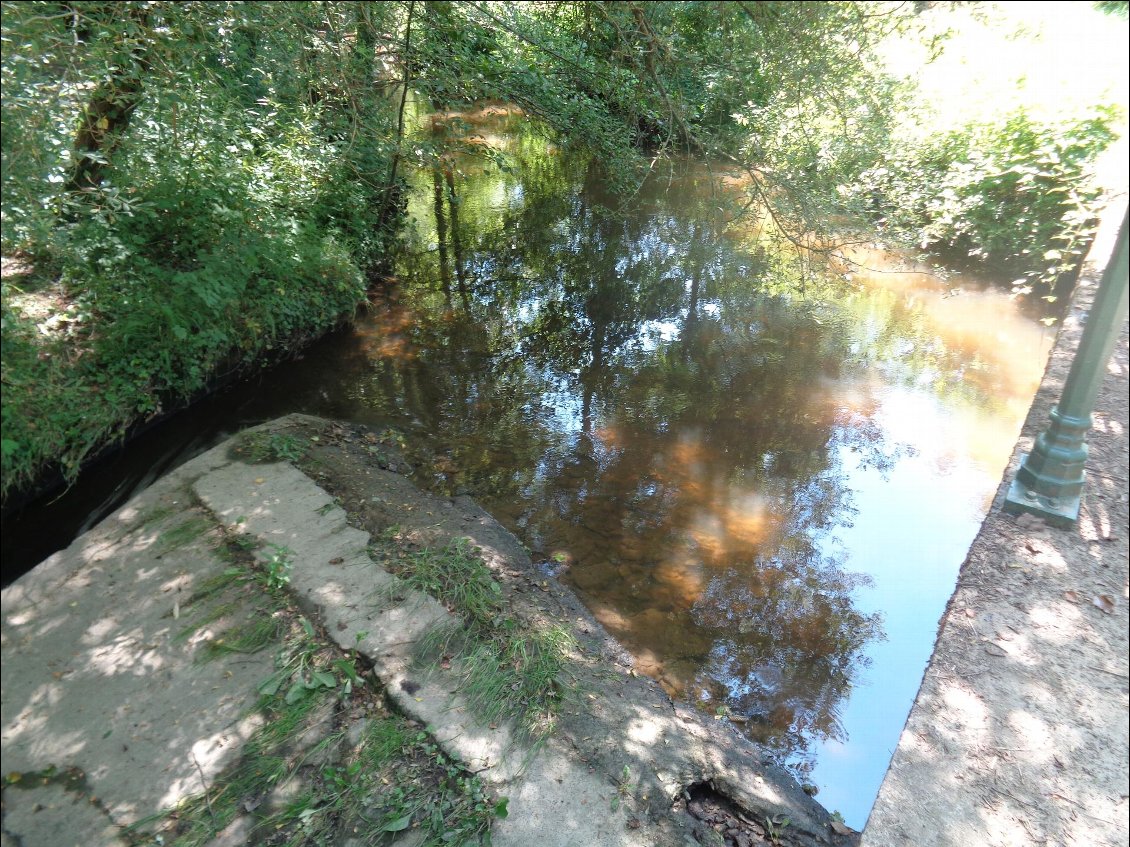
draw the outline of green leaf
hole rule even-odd
[[[502,797],[495,805],[493,809],[494,816],[505,820],[508,816],[508,797]]]
[[[272,696],[276,694],[288,675],[284,670],[271,675],[258,686],[259,693],[268,696]]]
[[[380,831],[385,832],[399,832],[405,830],[411,825],[412,815],[410,814],[385,824]]]
[[[313,679],[322,686],[326,688],[335,688],[337,681],[333,674],[323,671],[315,671],[313,674]]]
[[[301,682],[295,682],[288,691],[285,697],[286,704],[291,705],[297,702],[307,696],[309,690],[305,684]]]

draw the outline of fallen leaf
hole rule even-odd
[[[265,482],[265,478],[259,477],[261,478],[256,478],[254,481],[255,484],[261,484]]]
[[[344,560],[343,557],[336,557],[329,560],[329,564],[334,565],[342,564]]]
[[[1070,602],[1075,603],[1079,602],[1080,598],[1079,594],[1073,590],[1069,590],[1064,592],[1064,598]]]
[[[1007,655],[1007,651],[998,645],[993,643],[989,643],[985,645],[985,650],[991,655],[999,657],[1003,657]]]
[[[388,823],[383,826],[381,832],[398,832],[407,829],[411,823],[412,815],[409,814]]]
[[[1111,615],[1115,609],[1115,603],[1114,598],[1108,595],[1098,595],[1092,599],[1092,603],[1103,612]]]

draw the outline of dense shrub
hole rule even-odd
[[[1116,117],[1111,109],[1098,109],[1086,117],[1054,123],[1039,123],[1020,111],[991,124],[972,124],[893,152],[881,166],[865,172],[859,190],[870,193],[886,230],[917,242],[921,248],[959,254],[1012,280],[1019,291],[1036,290],[1047,297],[1058,279],[1078,265],[1093,233],[1095,204],[1100,192],[1089,182],[1089,167],[1114,137],[1111,127]]]
[[[396,141],[393,104],[374,86],[375,54],[355,50],[358,28],[380,26],[387,8],[343,4],[184,4],[148,3],[78,3],[68,11],[50,3],[4,4],[2,250],[36,269],[34,284],[7,278],[3,285],[3,494],[29,483],[52,464],[74,475],[84,457],[141,419],[194,395],[217,375],[318,335],[353,310],[364,295],[365,282],[384,256],[394,227],[380,217]],[[39,289],[40,300],[66,309],[65,331],[21,314]],[[84,159],[98,165],[83,181],[75,182]]]

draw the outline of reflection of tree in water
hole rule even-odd
[[[558,171],[545,192],[533,178],[521,183],[521,202],[492,205],[483,198],[509,195],[512,176],[483,176],[452,185],[437,171],[427,185],[441,247],[403,263],[404,297],[414,319],[402,327],[413,354],[375,362],[375,391],[449,449],[459,480],[518,529],[537,551],[567,550],[576,561],[569,576],[598,616],[674,694],[724,703],[782,758],[801,756],[812,739],[836,735],[836,706],[847,694],[864,645],[878,634],[878,622],[853,610],[853,580],[818,552],[817,538],[845,520],[852,510],[837,456],[849,446],[880,467],[891,460],[864,428],[868,409],[843,412],[827,388],[850,358],[847,333],[808,302],[758,293],[764,257],[738,250],[720,234],[718,216],[706,213],[709,196],[686,189],[680,196],[700,206],[694,215],[645,190],[630,213],[612,215],[594,191],[565,190]],[[447,264],[466,269],[466,298],[449,295],[457,274]]]
[[[850,598],[860,580],[808,550],[794,551],[783,548],[773,559],[756,561],[713,577],[691,612],[697,625],[713,633],[710,656],[695,676],[690,694],[709,704],[725,704],[731,712],[748,719],[742,726],[751,737],[765,745],[779,762],[789,764],[802,776],[814,765],[809,751],[812,740],[843,739],[837,711],[849,693],[866,644],[882,634],[877,616],[859,614]]]

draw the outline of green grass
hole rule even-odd
[[[164,551],[170,551],[185,546],[216,527],[212,521],[204,517],[192,517],[177,526],[165,531],[158,536],[157,547]]]
[[[276,641],[280,623],[273,617],[257,614],[250,620],[233,626],[223,631],[214,639],[209,641],[205,647],[205,657],[211,659],[234,653],[239,654],[250,654],[260,652]]]
[[[535,738],[543,736],[551,730],[565,691],[559,680],[565,668],[563,657],[571,642],[571,636],[560,628],[546,631],[513,633],[506,637],[497,637],[477,643],[461,658],[465,677],[464,692],[475,712],[490,722],[514,718],[520,729]]]
[[[235,449],[253,463],[259,463],[281,461],[298,462],[305,456],[307,449],[297,437],[287,434],[258,431],[251,433],[244,433]]]
[[[449,607],[457,610],[476,624],[488,626],[501,610],[502,588],[467,539],[456,539],[443,548],[429,548],[410,554],[400,576],[413,587],[431,595]]]
[[[262,682],[257,706],[263,722],[244,747],[240,759],[219,776],[207,793],[189,798],[175,809],[140,821],[127,833],[137,847],[203,847],[239,815],[250,814],[254,819],[251,841],[281,847],[314,847],[339,841],[345,833],[367,845],[387,844],[398,833],[410,828],[422,833],[424,845],[487,844],[492,820],[506,813],[506,801],[491,798],[478,779],[447,758],[431,737],[401,716],[386,711],[377,692],[366,686],[352,656],[341,652],[288,602],[261,629],[252,623],[237,631],[258,645],[269,636],[279,648],[275,673]],[[217,580],[201,586],[206,599],[223,598],[234,583]],[[364,715],[365,724],[350,743],[346,724]],[[269,602],[277,606],[285,592],[273,592]],[[293,797],[283,800],[279,788],[292,789]],[[228,634],[224,641],[230,649],[234,637]],[[326,755],[342,748],[340,756]]]
[[[488,723],[508,719],[534,739],[548,734],[565,692],[559,681],[566,667],[565,657],[572,645],[572,638],[564,629],[532,630],[519,624],[507,611],[501,586],[467,539],[456,539],[443,548],[426,548],[396,561],[397,575],[414,588],[431,595],[463,618],[460,624],[448,629],[438,629],[425,638],[417,651],[420,660],[431,665],[458,660],[464,678],[462,690],[476,714]]]

